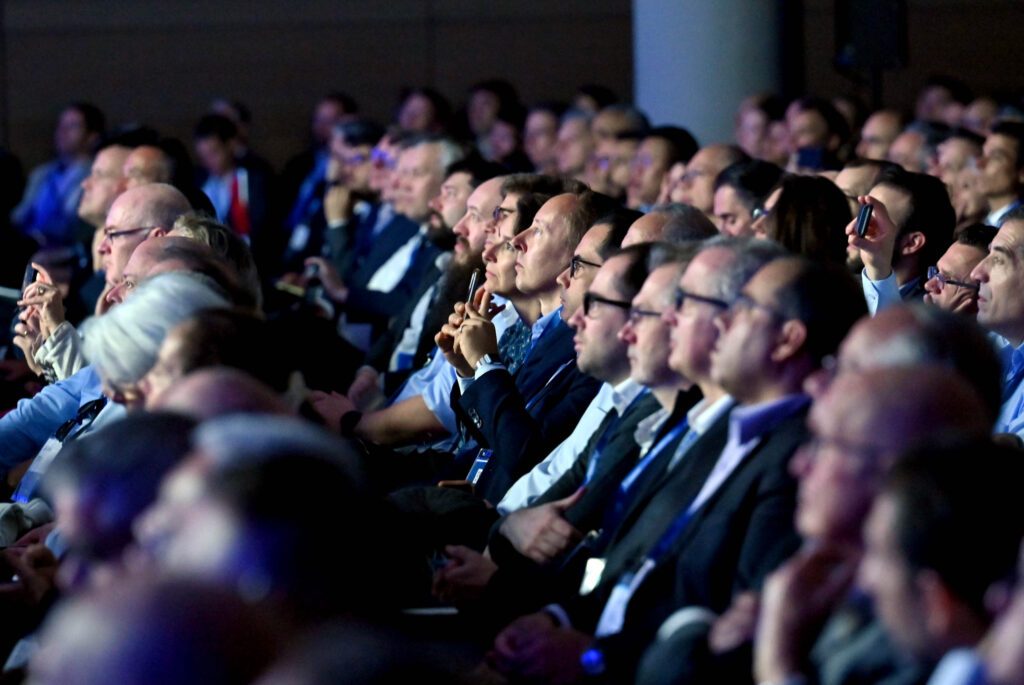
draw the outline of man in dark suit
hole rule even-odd
[[[715,321],[721,333],[711,356],[711,376],[738,401],[725,426],[726,439],[722,450],[701,449],[699,440],[651,494],[650,501],[635,514],[622,519],[604,556],[590,564],[581,595],[511,623],[496,639],[493,661],[500,670],[567,682],[592,674],[604,674],[617,682],[631,679],[641,650],[650,642],[661,622],[677,608],[693,606],[716,612],[728,606],[734,592],[759,586],[765,576],[796,548],[798,541],[792,522],[797,486],[787,470],[788,461],[805,436],[804,417],[809,399],[801,391],[803,381],[831,354],[854,321],[866,311],[861,293],[845,273],[795,257],[773,261],[759,270]]]
[[[457,412],[464,412],[467,424],[478,444],[494,450],[477,479],[477,492],[491,503],[500,500],[509,487],[569,435],[576,421],[599,388],[600,383],[577,370],[573,344],[573,332],[563,320],[575,313],[562,305],[558,277],[572,260],[574,250],[592,224],[612,206],[610,198],[585,190],[577,194],[567,193],[550,198],[538,211],[531,226],[516,236],[512,243],[518,253],[515,265],[517,290],[538,300],[542,316],[534,325],[535,341],[514,377],[497,358],[497,344],[492,323],[471,307],[458,331],[456,345],[449,357],[462,356],[453,363],[460,378]]]

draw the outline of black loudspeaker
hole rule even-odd
[[[892,69],[906,66],[908,38],[906,0],[835,0],[835,23],[836,65],[854,69]]]

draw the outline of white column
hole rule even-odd
[[[702,145],[733,140],[733,120],[737,107],[744,97],[758,92],[777,91],[779,84],[779,38],[776,0],[633,0],[634,68],[634,102],[650,116],[652,125],[672,124],[687,127]]]

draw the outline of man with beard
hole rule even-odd
[[[316,264],[325,295],[336,310],[345,312],[339,322],[339,330],[349,343],[362,350],[368,350],[372,341],[387,327],[387,323],[415,293],[423,275],[440,252],[429,237],[430,201],[439,193],[448,166],[462,158],[464,152],[455,142],[447,138],[423,136],[410,139],[400,153],[393,181],[393,205],[398,216],[377,232],[370,226],[361,226],[356,230],[354,250],[358,255],[350,272],[339,272],[335,265],[322,258],[314,257],[306,260],[306,265]]]
[[[418,292],[394,318],[387,332],[376,340],[367,354],[366,365],[382,372],[402,372],[421,367],[434,347],[433,335],[445,322],[455,302],[464,301],[473,271],[478,270],[483,274],[483,246],[484,228],[492,219],[493,208],[499,203],[502,179],[494,177],[502,171],[499,166],[477,159],[466,159],[450,166],[439,195],[429,202],[434,213],[429,220],[428,239],[444,250],[427,269],[420,282]],[[389,374],[385,382],[385,390],[394,385],[392,376],[401,382],[408,373]]]

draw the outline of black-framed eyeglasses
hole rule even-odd
[[[629,311],[629,321],[631,325],[636,326],[646,317],[661,319],[661,313],[659,312],[632,307]]]
[[[941,273],[936,266],[930,266],[927,271],[927,280],[936,279],[939,284],[940,290],[947,285],[952,285],[962,287],[974,291],[979,291],[981,287],[977,284],[973,284],[951,279]]]
[[[572,258],[570,265],[570,277],[574,279],[582,266],[590,266],[598,268],[602,265],[600,264],[586,260],[577,255]]]
[[[109,230],[109,227],[104,229],[104,238],[112,240],[119,236],[127,235],[150,230],[157,227],[151,226],[144,226],[140,227],[136,227],[127,229],[115,230]]]
[[[741,292],[734,299],[730,305],[730,310],[734,312],[749,311],[759,309],[768,313],[774,318],[781,319],[789,318],[772,307],[758,302],[746,294]]]
[[[631,302],[610,299],[589,292],[584,295],[583,302],[583,311],[585,316],[591,316],[593,304],[598,303],[618,308],[627,311],[631,309]]]
[[[681,288],[677,287],[675,292],[674,301],[675,310],[679,310],[687,299],[707,304],[722,309],[728,309],[730,304],[725,301],[720,299],[698,295],[687,291]]]

